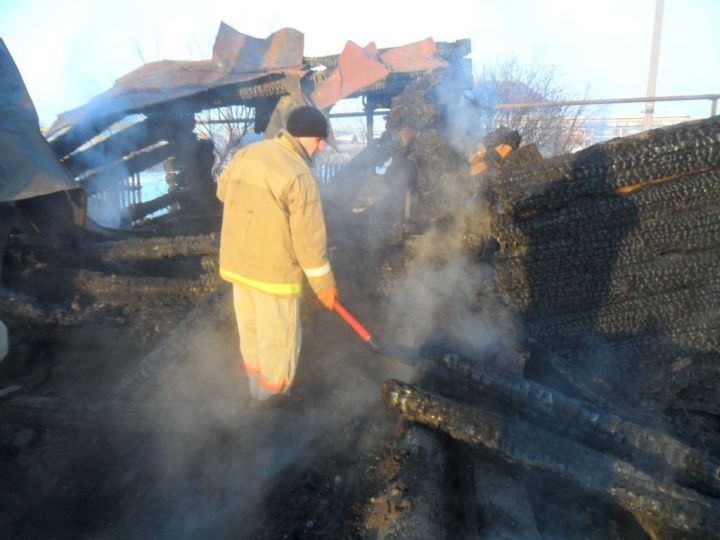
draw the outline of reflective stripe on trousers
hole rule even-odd
[[[301,344],[300,298],[275,295],[239,284],[233,284],[234,305],[240,340],[240,349],[250,383],[250,392],[253,397],[261,400],[278,393],[288,393],[294,381]]]

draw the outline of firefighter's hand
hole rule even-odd
[[[338,296],[338,291],[336,287],[329,287],[317,293],[317,296],[320,302],[329,310],[333,310]]]

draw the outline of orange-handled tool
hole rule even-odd
[[[375,352],[380,352],[380,348],[373,339],[371,333],[351,314],[347,310],[340,302],[336,300],[334,305],[334,309],[343,320],[366,342],[372,347]]]

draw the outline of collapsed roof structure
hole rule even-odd
[[[401,92],[409,82],[433,70],[448,70],[469,89],[471,82],[470,60],[464,58],[470,51],[469,39],[450,43],[436,43],[430,38],[403,46],[379,50],[373,42],[362,48],[349,40],[340,56],[304,57],[302,32],[289,28],[280,30],[263,39],[250,37],[221,22],[210,59],[198,61],[177,61],[165,60],[146,64],[122,77],[108,90],[80,107],[61,114],[47,132],[51,146],[73,177],[90,194],[170,158],[188,156],[199,143],[192,131],[195,126],[194,115],[206,110],[242,104],[254,109],[254,132],[271,135],[281,127],[288,110],[298,104],[312,104],[327,111],[344,98],[363,97],[370,130],[374,109],[390,106],[390,99]],[[121,129],[112,129],[113,125],[122,121]]]

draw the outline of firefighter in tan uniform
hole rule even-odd
[[[220,276],[233,284],[234,307],[240,336],[240,350],[248,377],[252,397],[262,401],[276,395],[289,393],[294,381],[301,344],[300,298],[305,277],[325,308],[333,309],[337,294],[334,277],[326,254],[326,231],[317,181],[311,168],[313,156],[324,148],[328,132],[328,122],[318,109],[304,106],[291,111],[286,129],[280,131],[276,138],[258,142],[238,151],[218,180],[218,197],[224,204],[220,249]]]

